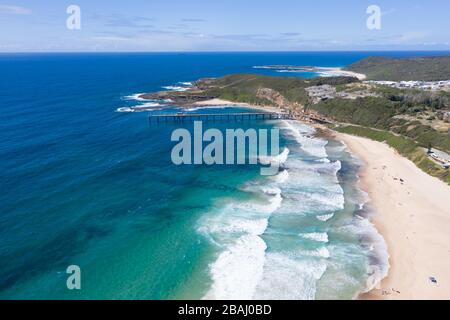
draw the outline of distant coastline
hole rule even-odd
[[[389,57],[368,57],[351,64],[344,69],[348,71],[359,72],[366,74],[369,80],[388,81],[445,81],[450,80],[450,56],[434,56],[397,58]]]
[[[252,67],[258,69],[269,69],[274,70],[278,72],[297,73],[315,73],[323,77],[341,77],[339,76],[348,77],[354,77],[360,80],[364,80],[367,78],[365,74],[352,71],[339,67],[328,67],[306,66],[279,65],[269,65],[267,66],[258,66]]]

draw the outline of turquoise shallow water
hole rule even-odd
[[[355,187],[358,163],[339,142],[315,137],[311,129],[296,123],[275,121],[263,122],[209,124],[222,130],[229,128],[281,128],[283,170],[277,177],[261,177],[257,166],[174,166],[170,160],[172,126],[149,126],[146,112],[122,113],[115,110],[138,106],[149,102],[135,101],[133,94],[155,90],[200,78],[238,72],[260,72],[273,75],[270,70],[254,69],[255,65],[284,64],[335,66],[348,64],[371,53],[231,53],[227,54],[116,54],[0,55],[0,91],[1,113],[0,176],[2,183],[0,198],[0,299],[79,299],[280,298],[301,299],[351,298],[368,285],[367,280],[385,273],[382,243],[360,207],[365,198]],[[70,292],[66,286],[66,267],[73,264],[80,265],[82,290]],[[235,112],[238,108],[213,108],[212,112]],[[174,105],[167,112],[180,111]],[[396,55],[412,55],[421,53],[396,53]]]

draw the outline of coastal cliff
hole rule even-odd
[[[323,77],[308,79],[293,77],[273,77],[250,74],[235,74],[219,78],[207,78],[196,81],[189,87],[182,91],[164,91],[141,95],[140,98],[146,99],[167,101],[178,106],[185,107],[208,105],[208,101],[217,99],[263,107],[271,107],[290,114],[300,121],[334,124],[334,129],[373,138],[373,136],[392,137],[392,146],[426,172],[450,183],[450,172],[424,153],[423,150],[431,147],[450,154],[450,126],[445,116],[450,108],[450,92],[446,91],[420,90],[390,87],[369,81],[364,81],[351,77]]]

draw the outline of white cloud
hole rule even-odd
[[[30,9],[23,7],[11,5],[0,5],[0,14],[20,15],[29,15],[33,12]]]
[[[91,38],[94,40],[105,41],[128,41],[131,39],[126,37],[112,36],[96,36]]]
[[[397,42],[402,42],[400,43],[413,41],[425,39],[427,35],[425,32],[407,32],[399,37],[397,40]]]

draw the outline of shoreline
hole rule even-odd
[[[384,238],[388,248],[390,268],[387,276],[374,290],[359,295],[359,299],[368,300],[427,299],[448,299],[450,295],[450,288],[445,287],[450,283],[450,244],[450,207],[447,202],[450,197],[450,187],[443,182],[423,172],[407,159],[401,156],[388,146],[382,143],[359,137],[333,132],[334,138],[344,142],[352,153],[365,163],[360,172],[360,186],[362,190],[368,193],[370,199],[368,204],[376,211],[371,220],[378,231]],[[433,283],[434,278],[438,283]]]
[[[210,100],[196,102],[192,105],[202,107],[226,106],[230,106],[231,107],[235,106],[239,106],[248,108],[257,109],[268,112],[276,112],[280,111],[280,109],[272,106],[267,106],[253,105],[248,103],[236,102],[215,98]]]
[[[366,80],[367,76],[364,74],[358,73],[351,71],[344,70],[343,68],[339,67],[318,67],[317,69],[318,73],[322,75],[333,76],[337,77],[340,76],[344,76],[355,77],[362,81],[362,80]]]
[[[444,285],[450,284],[450,276],[447,271],[450,266],[450,207],[445,199],[450,199],[450,187],[438,179],[428,175],[407,159],[385,144],[365,138],[344,134],[325,128],[321,125],[308,124],[320,130],[329,131],[334,139],[344,142],[350,152],[364,163],[360,170],[358,184],[361,190],[368,194],[369,199],[366,204],[373,212],[370,220],[386,242],[390,265],[387,276],[370,292],[357,294],[356,298],[363,300],[450,299],[450,289]],[[196,102],[196,106],[240,106],[272,112],[279,111],[278,107],[260,106],[218,99]],[[437,283],[431,281],[436,279]]]
[[[347,70],[344,70],[344,67],[331,67],[309,66],[303,66],[281,65],[271,65],[267,66],[256,66],[253,68],[271,69],[275,70],[279,72],[292,72],[296,73],[309,72],[320,74],[318,75],[328,77],[330,76],[335,77],[340,77],[344,76],[349,77],[355,77],[362,81],[362,80],[366,80],[367,76],[364,74],[351,71]]]
[[[368,193],[368,198],[364,205],[367,208],[368,207],[371,212],[370,222],[374,224],[374,227],[378,232],[385,242],[387,242],[384,235],[384,232],[380,230],[379,225],[373,220],[372,215],[376,215],[377,209],[373,207],[371,196],[371,194],[367,185],[364,172],[365,170],[365,166],[363,166],[358,174],[358,181],[357,185],[361,191]],[[347,148],[352,154],[365,162],[365,160],[360,154],[360,150],[354,150],[348,140],[352,136],[346,137],[342,134],[332,130],[319,124],[313,124],[307,123],[327,137],[333,139],[344,142]],[[279,110],[276,107],[251,105],[247,103],[234,102],[220,99],[210,99],[212,100],[203,101],[195,103],[196,106],[201,106],[205,107],[212,106],[240,106],[272,112]],[[386,299],[383,297],[379,297],[374,293],[380,285],[376,284],[374,289],[364,289],[368,292],[361,291],[356,293],[353,299],[368,300],[377,300]],[[384,279],[380,279],[382,284],[389,276],[390,270],[390,266],[388,266],[388,276]],[[389,252],[390,244],[387,243],[388,256],[389,258]],[[298,120],[296,121],[303,122]]]

